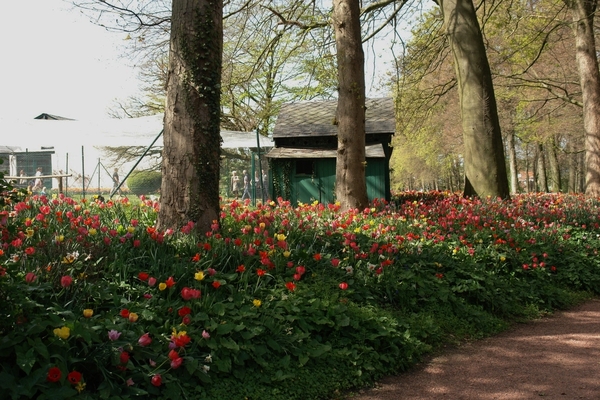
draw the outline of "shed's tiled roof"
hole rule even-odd
[[[282,106],[273,133],[273,138],[309,136],[336,136],[338,127],[334,123],[336,118],[337,100],[332,101],[306,102],[287,103]],[[366,99],[366,105],[365,128],[366,134],[385,133],[393,134],[395,130],[395,116],[393,98],[377,98],[375,99]]]

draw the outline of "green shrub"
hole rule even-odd
[[[127,186],[131,192],[138,196],[158,192],[161,186],[162,176],[160,172],[156,171],[134,171],[127,180]]]

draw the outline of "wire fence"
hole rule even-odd
[[[29,188],[32,192],[49,194],[56,193],[63,193],[68,196],[76,196],[89,197],[97,195],[108,197],[115,195],[143,195],[158,197],[160,193],[160,185],[153,184],[146,187],[136,187],[135,193],[129,188],[128,183],[131,173],[135,171],[146,171],[157,167],[142,158],[134,162],[115,163],[108,160],[98,149],[81,146],[80,155],[73,152],[60,153],[52,149],[42,149],[38,151],[13,152],[9,154],[0,154],[4,161],[0,166],[6,178],[12,180],[16,187]],[[247,149],[239,152],[236,157],[226,157],[221,161],[219,189],[221,197],[228,199],[236,199],[244,200],[248,198],[252,201],[267,201],[270,197],[269,167],[265,157]],[[234,171],[239,175],[240,186],[235,188],[232,183],[232,176]],[[244,172],[246,172],[248,184],[244,185]],[[36,185],[37,178],[41,180],[41,185]],[[35,175],[41,169],[40,177]]]

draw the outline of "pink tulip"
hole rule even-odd
[[[176,358],[177,359],[172,360],[170,364],[171,368],[176,369],[180,367],[183,361],[184,360],[180,357]]]
[[[150,345],[152,342],[152,340],[147,332],[138,339],[138,343],[143,347]]]
[[[36,279],[37,278],[35,274],[31,272],[28,272],[25,277],[25,281],[28,283],[33,283]]]
[[[71,285],[73,280],[71,276],[66,275],[62,277],[61,278],[60,283],[62,287],[66,288],[70,286]]]

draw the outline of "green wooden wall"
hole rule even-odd
[[[271,164],[271,170],[274,193],[274,198],[281,197],[295,204],[299,202],[306,203],[311,203],[316,200],[320,203],[326,204],[335,202],[335,170],[336,160],[332,157],[322,159],[272,159]],[[367,193],[369,200],[388,197],[386,187],[386,160],[382,158],[367,159],[366,177],[367,183]]]

